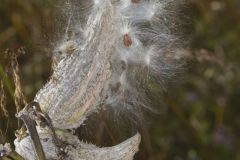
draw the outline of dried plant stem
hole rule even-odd
[[[0,107],[3,112],[4,116],[7,117],[9,116],[8,110],[6,108],[6,95],[4,89],[4,84],[2,80],[0,80]]]
[[[17,56],[14,56],[12,61],[11,64],[13,72],[13,77],[15,86],[15,90],[14,95],[15,99],[14,99],[17,111],[17,114],[21,109],[21,105],[27,106],[27,102],[26,98],[23,93],[21,83],[19,67],[17,60]]]

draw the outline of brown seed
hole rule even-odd
[[[140,0],[132,0],[132,3],[139,3]]]
[[[130,47],[132,45],[132,41],[129,35],[127,34],[126,33],[123,37],[123,42],[126,47]]]

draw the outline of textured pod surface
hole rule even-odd
[[[138,150],[138,148],[140,141],[140,136],[141,135],[137,134],[131,138],[115,146],[111,147],[98,148],[97,146],[79,141],[77,137],[69,133],[58,131],[57,134],[60,139],[67,145],[64,149],[67,155],[64,159],[75,160],[129,160],[133,159],[134,155]],[[60,158],[57,154],[57,149],[53,141],[52,136],[49,131],[45,130],[38,130],[42,145],[43,145],[44,151],[46,155],[46,160],[56,160]],[[25,160],[35,160],[36,158],[35,151],[34,153],[32,142],[29,136],[24,138],[24,139],[20,141],[17,138],[15,141],[16,151],[21,154],[21,156],[25,158]]]
[[[74,50],[72,54],[62,59],[58,64],[54,71],[53,77],[37,95],[35,100],[39,102],[44,112],[48,113],[52,120],[55,127],[64,129],[78,127],[85,118],[85,116],[81,116],[86,112],[89,112],[99,105],[104,97],[104,90],[106,87],[111,76],[110,61],[110,57],[113,50],[113,44],[115,43],[112,39],[114,32],[114,28],[112,28],[113,20],[112,16],[113,9],[109,1],[103,1],[103,6],[98,6],[103,8],[95,8],[96,12],[93,12],[90,16],[86,26],[86,30],[83,41],[86,41]],[[105,39],[99,43],[98,39]]]

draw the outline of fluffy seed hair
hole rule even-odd
[[[55,46],[53,58],[55,66],[53,76],[58,76],[58,69],[63,65],[60,61],[73,58],[77,54],[82,56],[80,60],[82,63],[91,64],[95,63],[91,71],[87,75],[99,74],[99,68],[103,67],[103,63],[110,63],[111,74],[104,83],[104,87],[97,93],[95,106],[92,108],[98,108],[98,106],[109,106],[116,108],[116,112],[126,111],[132,113],[138,117],[141,115],[141,110],[152,110],[149,95],[152,94],[150,87],[155,86],[165,88],[168,80],[174,79],[176,75],[181,69],[184,63],[183,59],[177,55],[177,51],[183,47],[180,30],[178,32],[178,21],[174,21],[178,14],[177,7],[184,3],[183,0],[86,0],[73,0],[61,2],[60,14],[62,15],[58,18],[59,26],[59,35]],[[47,111],[52,117],[59,111]],[[44,89],[38,95],[36,99],[43,97]],[[69,126],[70,128],[79,126],[80,122],[76,122],[76,124]],[[87,77],[79,72],[79,77]],[[55,90],[61,90],[60,84]],[[91,92],[85,88],[84,92]],[[62,105],[60,99],[58,105]],[[73,106],[77,109],[77,103]],[[82,71],[86,70],[83,66]],[[90,54],[83,54],[86,52]],[[89,109],[89,112],[93,110]]]

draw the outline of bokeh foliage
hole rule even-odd
[[[240,99],[240,69],[239,71],[240,63],[240,44],[240,1],[238,0],[192,0],[189,6],[189,15],[185,15],[191,24],[191,36],[192,42],[189,51],[186,51],[189,58],[189,62],[186,73],[184,73],[180,83],[173,86],[168,86],[168,93],[164,94],[160,99],[161,103],[154,104],[159,108],[159,114],[148,114],[146,119],[148,123],[138,128],[143,137],[141,149],[135,159],[178,160],[221,160],[240,159],[240,140],[239,136],[240,130]],[[23,90],[30,101],[47,80],[51,72],[51,50],[54,45],[54,12],[55,4],[54,0],[1,0],[0,5],[0,50],[2,55],[7,48],[16,50],[20,47],[24,47],[27,53],[19,58]],[[115,125],[116,122],[111,121],[103,114],[97,114],[92,117],[83,129],[78,130],[81,137],[99,145],[112,145],[117,143],[132,134],[130,130],[123,125]],[[1,64],[0,76],[6,83],[5,88],[7,91],[7,108],[10,114],[7,118],[0,111],[0,143],[9,142],[13,142],[14,136],[14,132],[18,127],[16,118],[14,118],[15,111],[15,106],[8,86],[14,86],[11,80],[12,76],[7,77],[8,70],[7,66],[8,60],[3,58],[1,54],[0,60]]]

